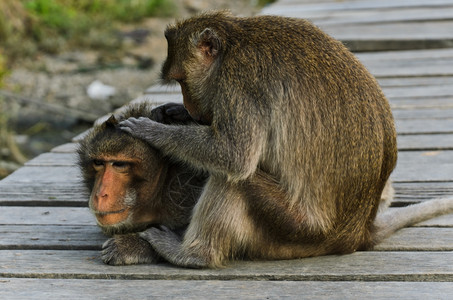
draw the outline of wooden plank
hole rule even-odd
[[[393,185],[395,189],[396,193],[393,205],[401,206],[420,201],[427,200],[435,198],[439,198],[453,195],[453,180],[448,181],[436,182],[429,181],[427,182],[417,181],[419,182],[394,182]]]
[[[326,25],[320,24],[320,28],[333,37],[341,41],[352,51],[360,52],[361,51],[381,51],[396,50],[419,49],[431,49],[452,47],[453,43],[453,35],[452,31],[453,25],[453,21],[443,21],[423,23],[415,22],[372,24],[345,24],[340,26],[336,25]],[[431,75],[452,74],[447,68],[442,68],[437,71],[432,68]],[[282,15],[289,17],[298,17],[298,12],[291,11]]]
[[[265,7],[262,11],[270,10],[276,7],[294,6],[296,4],[303,4],[305,11],[325,11],[358,10],[392,8],[397,8],[418,7],[422,8],[426,7],[449,6],[451,5],[451,0],[429,0],[431,1],[422,0],[347,0],[338,1],[332,0],[280,0],[275,3]]]
[[[446,49],[440,49],[418,50],[390,51],[381,51],[373,52],[357,53],[355,54],[360,60],[366,64],[375,65],[381,61],[386,63],[387,66],[391,62],[403,62],[407,64],[415,63],[418,61],[426,63],[426,62],[435,61],[439,59],[443,60],[448,61],[453,57],[453,48],[448,48]],[[440,76],[435,78],[441,78]]]
[[[0,225],[0,250],[7,250],[17,249],[26,250],[36,249],[43,250],[73,250],[77,249],[86,250],[100,250],[102,244],[106,241],[108,237],[104,236],[98,226],[54,225]],[[453,228],[435,228],[418,226],[420,227],[406,228],[399,231],[395,234],[376,246],[375,251],[453,251]],[[451,225],[452,216],[441,219]]]
[[[50,206],[86,206],[88,195],[82,182],[80,172],[78,168],[74,166],[26,166],[19,169],[1,181],[0,182],[0,205],[27,205]]]
[[[356,10],[352,10],[330,11],[326,10],[320,11],[308,11],[303,9],[302,5],[296,5],[292,6],[294,10],[289,14],[296,17],[307,19],[320,26],[326,26],[352,24],[360,24],[364,25],[390,23],[397,22],[409,22],[413,21],[418,22],[423,22],[449,20],[453,19],[453,5],[439,7],[415,7],[390,9]]]
[[[418,119],[416,120],[426,119],[430,120],[437,119],[446,119],[453,122],[453,107],[451,108],[441,108],[419,109],[393,109],[393,114],[395,119],[399,120],[412,119]]]
[[[391,100],[402,98],[423,98],[423,100],[428,101],[433,98],[448,97],[453,97],[453,87],[448,85],[436,85],[438,86],[433,86],[407,87],[393,87],[389,88],[389,87],[383,89],[385,95]]]
[[[2,207],[0,217],[0,225],[58,225],[95,226],[96,224],[95,218],[90,211],[88,207],[31,207],[17,206],[15,207]]]
[[[149,265],[137,265],[116,267],[105,265],[99,260],[99,251],[43,250],[0,250],[0,277],[29,277],[61,279],[136,279],[159,280],[280,280],[305,281],[319,280],[338,281],[453,281],[453,252],[449,251],[441,252],[407,252],[403,251],[393,252],[378,251],[358,252],[348,255],[337,255],[309,258],[297,260],[255,262],[247,261],[233,262],[224,269],[210,270],[195,270],[178,268],[167,264]]]
[[[374,251],[453,251],[453,228],[428,228],[420,227],[418,228],[406,228],[402,229],[383,241],[375,247]]]
[[[453,134],[438,134],[434,135],[426,134],[421,134],[419,135],[398,135],[397,139],[398,145],[398,149],[401,151],[413,150],[420,151],[425,151],[448,150],[453,150]]]
[[[453,77],[443,76],[445,77],[438,77],[435,76],[431,77],[403,77],[389,78],[381,77],[377,79],[382,88],[386,91],[389,89],[397,87],[404,87],[408,88],[426,86],[424,87],[441,86],[449,86],[453,85]]]
[[[47,152],[49,153],[43,153],[29,161],[25,163],[25,166],[38,166],[36,167],[45,166],[77,166],[77,161],[78,157],[76,153],[72,152],[68,153],[57,153],[51,152],[53,153]]]
[[[54,279],[1,278],[0,283],[1,293],[4,299],[95,299],[116,299],[120,298],[135,299],[255,299],[278,299],[282,298],[299,299],[332,299],[332,294],[338,299],[434,299],[445,300],[450,299],[453,292],[453,285],[449,282],[384,282],[336,281],[256,281],[252,280],[246,282],[230,280],[226,281],[210,280],[177,280],[173,281],[159,280],[92,280]]]
[[[77,166],[78,155],[74,152],[64,153],[59,153],[51,152],[53,153],[47,152],[49,153],[43,153],[29,161],[25,163],[25,166]]]
[[[75,153],[77,149],[78,145],[78,143],[68,143],[61,145],[57,146],[52,149],[51,148],[51,152],[56,153]]]
[[[395,124],[398,134],[438,134],[453,133],[453,118],[448,119],[411,119],[395,120]]]
[[[38,181],[32,183],[16,182],[6,183],[0,182],[0,205],[25,206],[46,206],[83,207],[87,206],[89,196],[81,182],[72,181],[65,183],[60,182],[56,183],[48,182],[40,182]]]
[[[283,15],[282,16],[310,18],[330,35],[342,41],[351,49],[355,51],[368,51],[437,48],[444,48],[453,46],[453,19],[451,10],[452,2],[435,5],[416,5],[412,3],[403,5],[397,4],[385,5],[367,1],[365,5],[360,1],[350,1],[333,4],[332,3],[313,5],[296,3],[282,4],[280,1],[263,9],[261,14]],[[424,15],[423,11],[432,11]],[[431,22],[419,22],[425,19]],[[355,25],[350,22],[357,22]]]
[[[410,98],[390,98],[390,104],[393,109],[426,109],[437,108],[441,107],[447,109],[453,108],[453,97],[432,97],[434,98],[426,97],[416,98],[415,96]]]
[[[103,243],[107,239],[102,233],[99,227],[95,226],[73,225],[66,226],[54,225],[2,225],[0,228],[0,250],[11,249],[54,249],[63,250],[67,249],[72,250],[78,249],[87,250],[100,250]]]
[[[368,61],[364,59],[361,60],[370,72],[377,77],[409,77],[432,76],[452,76],[453,72],[452,68],[453,64],[453,58],[439,58],[435,57],[422,59],[418,58],[407,60],[404,59],[404,53],[401,53],[401,60],[382,60],[380,63],[378,60],[374,61]],[[452,30],[453,28],[453,22],[452,24]]]
[[[401,181],[405,182],[410,181],[452,181],[453,177],[453,151],[408,151],[400,152],[396,168],[390,177],[396,182]]]
[[[25,186],[36,183],[43,185],[65,185],[80,184],[81,180],[81,175],[79,169],[74,166],[42,166],[38,167],[34,166],[26,166],[17,170],[0,182],[0,192],[6,187],[12,183],[17,184],[21,183]]]

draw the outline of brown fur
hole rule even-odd
[[[384,186],[396,162],[396,135],[389,104],[375,80],[357,59],[339,42],[331,38],[307,21],[303,20],[269,16],[238,18],[222,12],[197,16],[169,27],[166,32],[169,46],[168,57],[162,69],[162,76],[165,81],[177,80],[182,86],[185,104],[193,118],[207,122],[211,126],[180,126],[159,124],[144,118],[122,122],[122,128],[145,140],[165,153],[208,171],[211,175],[195,208],[193,217],[180,248],[159,246],[172,237],[164,231],[150,230],[146,236],[157,252],[173,263],[185,266],[220,266],[229,258],[241,255],[270,259],[291,258],[337,253],[349,253],[372,245],[373,223]],[[263,196],[260,184],[254,186],[254,179],[261,173],[272,178],[273,184],[284,193],[284,197]]]
[[[175,230],[185,228],[189,222],[192,209],[199,196],[206,177],[203,173],[198,172],[180,163],[164,157],[158,151],[142,141],[125,133],[118,128],[118,121],[134,116],[147,116],[163,122],[176,122],[163,115],[157,115],[160,109],[151,110],[151,104],[143,104],[129,107],[123,115],[111,118],[100,126],[95,127],[81,143],[78,150],[79,158],[79,164],[87,188],[91,193],[89,205],[103,231],[115,236],[104,244],[103,258],[106,263],[115,264],[123,264],[153,262],[157,260],[157,256],[148,243],[135,233],[154,225],[165,225]]]
[[[384,188],[397,160],[396,135],[393,119],[388,102],[376,81],[359,61],[342,45],[306,20],[268,16],[240,18],[221,12],[214,12],[187,19],[167,28],[168,56],[162,68],[162,77],[165,82],[177,81],[181,85],[185,106],[192,117],[203,124],[183,126],[160,124],[146,118],[132,118],[120,123],[122,129],[144,140],[167,155],[209,172],[210,176],[194,209],[192,218],[183,239],[167,228],[151,228],[139,234],[161,255],[172,264],[189,267],[220,267],[228,260],[244,257],[255,259],[287,259],[338,253],[348,253],[372,247],[378,237],[373,224]]]

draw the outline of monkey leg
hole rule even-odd
[[[228,182],[222,178],[211,176],[196,206],[189,226],[182,240],[176,234],[165,228],[161,229],[151,228],[141,233],[141,237],[147,240],[158,253],[169,262],[179,266],[196,268],[213,267],[220,267],[229,259],[242,255],[241,251],[247,248],[253,237],[255,231],[253,223],[248,214],[244,194],[239,191],[238,186],[234,183]]]

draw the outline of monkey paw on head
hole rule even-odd
[[[161,130],[164,125],[161,124],[146,117],[140,117],[138,118],[132,117],[119,123],[120,129],[130,134],[134,137],[141,139],[151,144],[156,143],[159,137]]]

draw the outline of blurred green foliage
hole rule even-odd
[[[277,1],[278,0],[258,0],[258,6],[263,7],[269,4],[271,4]]]
[[[7,0],[0,0],[0,47],[9,64],[19,58],[29,57],[40,51],[48,53],[55,53],[72,48],[113,49],[120,47],[120,40],[116,30],[119,24],[138,22],[149,16],[169,16],[174,14],[175,6],[172,0]]]
[[[3,84],[3,80],[4,78],[8,73],[8,71],[6,65],[6,61],[0,50],[0,88],[1,88]]]

